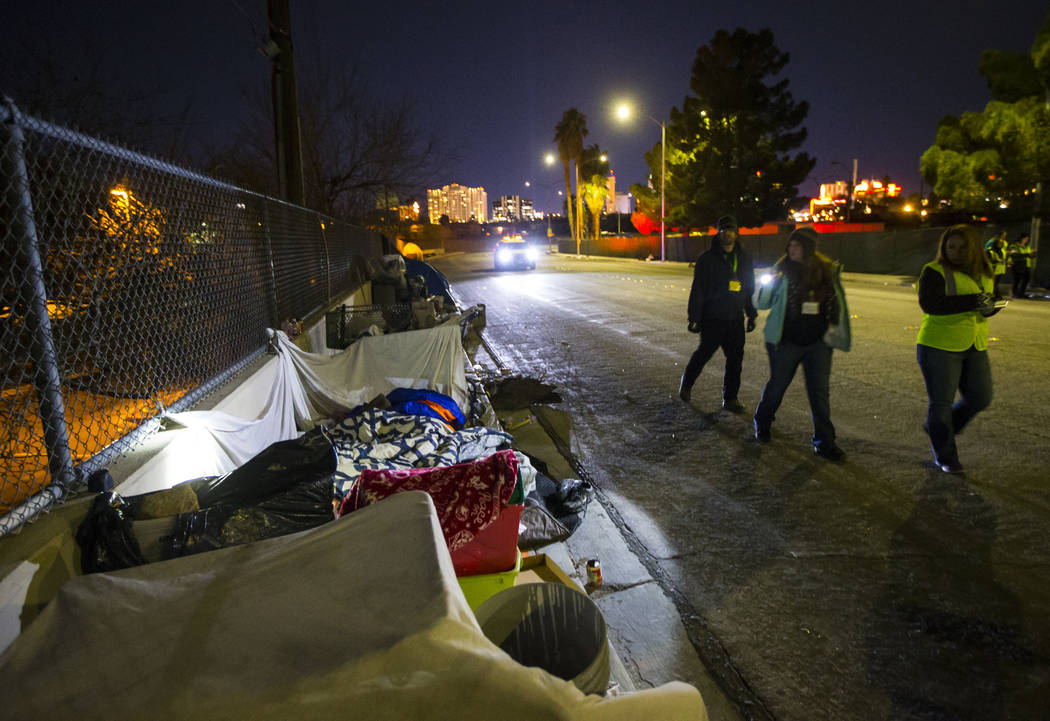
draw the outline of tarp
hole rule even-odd
[[[166,562],[71,579],[30,627],[0,657],[0,673],[11,690],[0,707],[2,719],[435,719],[568,719],[616,721],[623,719],[707,719],[703,702],[695,688],[678,682],[622,697],[585,696],[572,685],[538,669],[521,666],[483,636],[458,586],[429,495],[407,491],[318,528],[293,535]]]
[[[130,475],[116,490],[123,495],[135,495],[163,489],[185,480],[228,473],[276,441],[293,439],[320,420],[343,413],[397,387],[433,389],[454,399],[461,408],[469,408],[469,394],[465,374],[460,328],[456,321],[434,328],[363,338],[336,355],[313,354],[301,350],[281,331],[272,332],[278,353],[265,391],[254,389],[263,402],[248,400],[243,392],[208,411],[193,411],[168,414],[167,419],[185,427],[161,452]]]

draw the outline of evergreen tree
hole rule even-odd
[[[685,97],[681,109],[673,107],[667,129],[667,168],[666,181],[667,211],[671,224],[699,227],[713,224],[721,214],[734,214],[742,225],[754,225],[785,216],[788,204],[797,197],[797,190],[816,161],[805,153],[791,154],[806,140],[806,129],[801,126],[808,113],[808,102],[796,102],[789,91],[787,78],[775,79],[789,62],[789,55],[776,48],[771,30],[752,33],[740,27],[734,31],[719,30],[709,44],[699,48],[692,69],[691,94]],[[660,172],[660,146],[645,156],[656,178]]]

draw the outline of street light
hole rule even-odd
[[[661,200],[660,227],[661,249],[661,261],[665,261],[665,182],[666,172],[665,168],[666,146],[666,128],[664,123],[648,115],[645,116],[661,127]],[[631,108],[626,104],[621,104],[616,108],[616,113],[618,118],[625,121],[631,117]]]

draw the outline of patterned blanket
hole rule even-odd
[[[422,468],[398,470],[363,470],[353,492],[346,496],[339,510],[340,516],[404,491],[419,490],[427,492],[433,500],[444,536],[450,551],[455,551],[473,540],[476,534],[495,520],[512,495],[518,476],[517,460],[513,451],[503,450],[483,459],[441,468]]]
[[[333,480],[336,494],[344,498],[351,490],[363,469],[402,469],[450,466],[490,456],[501,448],[509,448],[514,439],[507,433],[484,427],[468,428],[453,432],[443,421],[422,416],[408,416],[388,411],[366,407],[353,415],[341,421],[330,429],[330,435],[338,457],[338,466]]]

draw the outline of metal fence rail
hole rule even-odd
[[[365,259],[381,254],[380,238],[373,233],[26,116],[6,100],[0,108],[0,236],[3,240],[0,256],[0,353],[2,389],[0,400],[0,535],[17,527],[43,505],[75,488],[100,460],[124,452],[164,410],[179,406],[265,347],[265,330],[291,317],[305,318],[353,291],[362,282]]]

